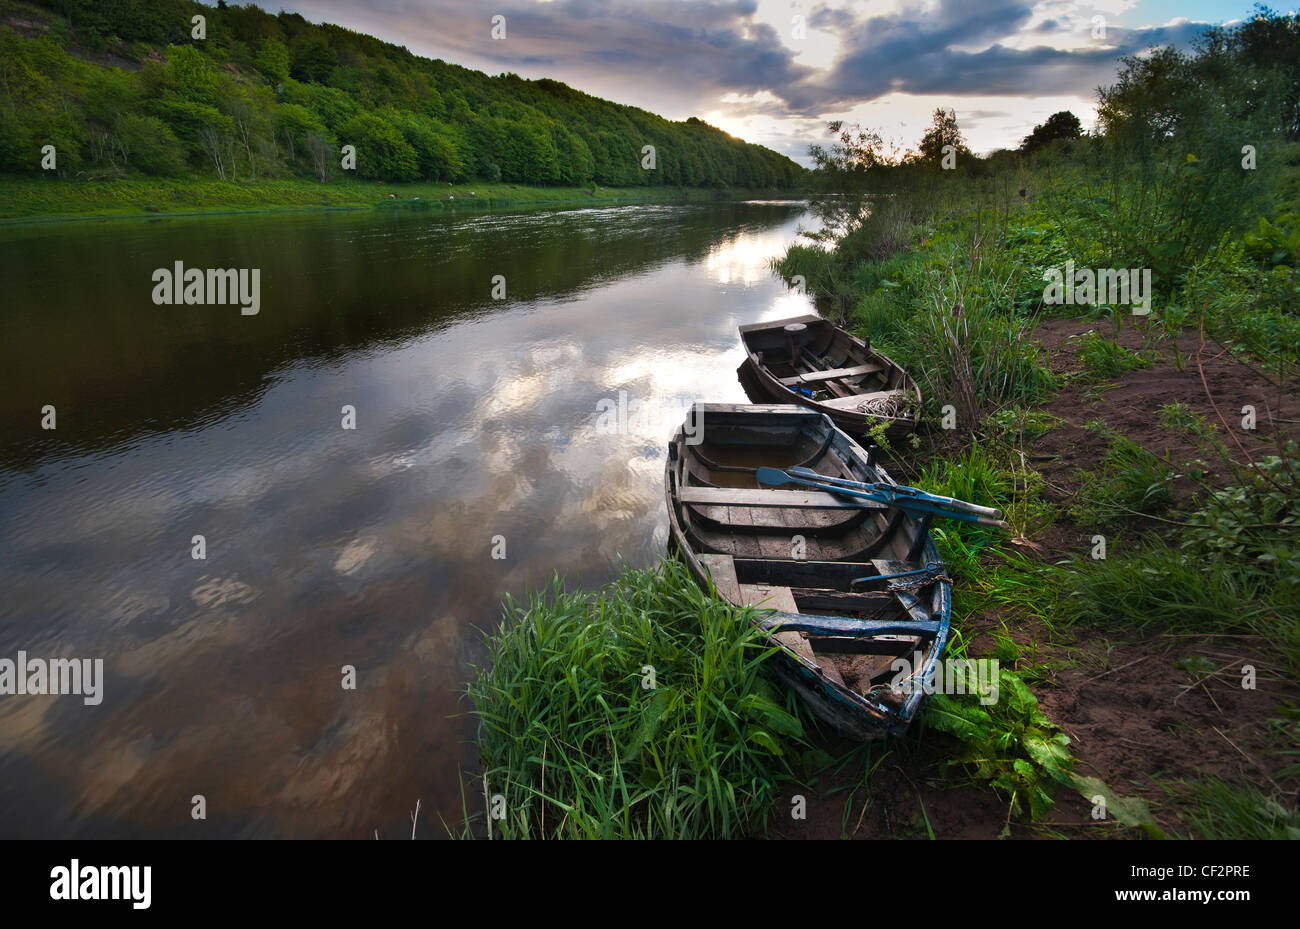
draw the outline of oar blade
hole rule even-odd
[[[759,483],[776,486],[794,482],[794,479],[784,471],[770,467],[763,466],[757,468],[756,476]]]

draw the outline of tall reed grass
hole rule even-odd
[[[763,826],[785,768],[783,754],[803,733],[790,696],[781,697],[760,672],[771,652],[750,625],[750,611],[734,609],[699,588],[682,564],[670,558],[650,570],[625,569],[618,579],[599,593],[569,593],[558,579],[547,593],[532,595],[525,606],[507,603],[507,617],[489,641],[490,663],[467,688],[480,721],[482,787],[489,816],[477,818],[492,838],[725,838],[749,835]],[[504,818],[492,819],[493,806]]]

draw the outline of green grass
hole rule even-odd
[[[1076,346],[1078,355],[1086,371],[1090,376],[1100,379],[1114,379],[1132,370],[1149,366],[1152,360],[1147,356],[1125,348],[1113,340],[1092,329],[1077,338]]]
[[[1173,502],[1171,486],[1175,473],[1167,461],[1157,457],[1129,438],[1113,431],[1098,420],[1086,424],[1086,429],[1107,439],[1107,449],[1098,468],[1092,471],[1080,470],[1083,481],[1075,502],[1069,509],[1076,522],[1083,528],[1107,528],[1128,517],[1164,513]]]
[[[1217,561],[1203,562],[1161,543],[1153,543],[1128,555],[1111,547],[1106,560],[1079,560],[1067,569],[1069,594],[1062,600],[1063,618],[1070,622],[1085,622],[1095,626],[1141,630],[1153,627],[1176,633],[1213,633],[1252,632],[1268,612],[1259,603],[1266,591],[1265,579],[1244,575],[1233,567]]]
[[[1300,840],[1300,813],[1296,810],[1294,799],[1270,796],[1253,787],[1234,785],[1220,778],[1212,777],[1201,781],[1186,781],[1169,787],[1182,801],[1186,816],[1198,837],[1206,839],[1249,840]]]
[[[1210,438],[1213,434],[1213,428],[1203,416],[1181,401],[1178,401],[1160,406],[1161,422],[1163,427],[1172,431],[1186,432],[1199,438]]]
[[[627,569],[603,591],[590,594],[566,592],[558,580],[547,595],[533,595],[524,607],[508,604],[508,617],[489,641],[490,665],[478,673],[468,690],[478,716],[485,794],[504,798],[505,818],[486,822],[495,838],[726,838],[750,835],[764,825],[785,767],[783,755],[803,734],[789,695],[779,695],[760,672],[770,653],[749,623],[749,612],[734,609],[697,587],[683,565],[669,558],[651,570]],[[653,668],[654,687],[646,686]]]
[[[232,182],[209,179],[127,179],[91,181],[0,176],[0,222],[222,212],[260,212],[286,210],[398,208],[442,209],[467,207],[481,209],[619,202],[705,201],[761,196],[753,192],[657,187],[611,188],[589,187],[540,187],[472,182],[456,185],[441,183],[387,183],[351,179],[323,184],[305,178]]]

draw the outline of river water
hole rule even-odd
[[[98,705],[76,695],[0,695],[0,837],[406,837],[418,798],[421,836],[439,836],[460,817],[459,772],[474,766],[473,722],[461,693],[507,592],[517,596],[560,573],[592,586],[608,580],[620,559],[645,566],[666,548],[662,476],[665,440],[692,399],[741,403],[739,324],[810,311],[808,299],[785,289],[766,264],[798,235],[800,205],[755,202],[464,215],[383,211],[16,227],[0,230],[0,380],[0,657],[103,659]],[[235,305],[155,305],[153,272],[181,261],[186,268],[259,268],[260,304],[254,316]]]

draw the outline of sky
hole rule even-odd
[[[414,52],[484,71],[559,80],[585,92],[680,120],[694,115],[740,138],[769,146],[807,165],[808,144],[827,141],[826,124],[834,119],[863,124],[904,149],[916,146],[936,107],[954,108],[970,148],[978,153],[1013,147],[1054,112],[1069,109],[1090,129],[1095,123],[1095,90],[1114,79],[1117,58],[1167,43],[1186,48],[1207,25],[1237,21],[1250,14],[1251,0],[865,0],[295,0],[282,6],[315,22],[331,22],[402,45]],[[493,17],[504,16],[504,37],[493,38]]]

